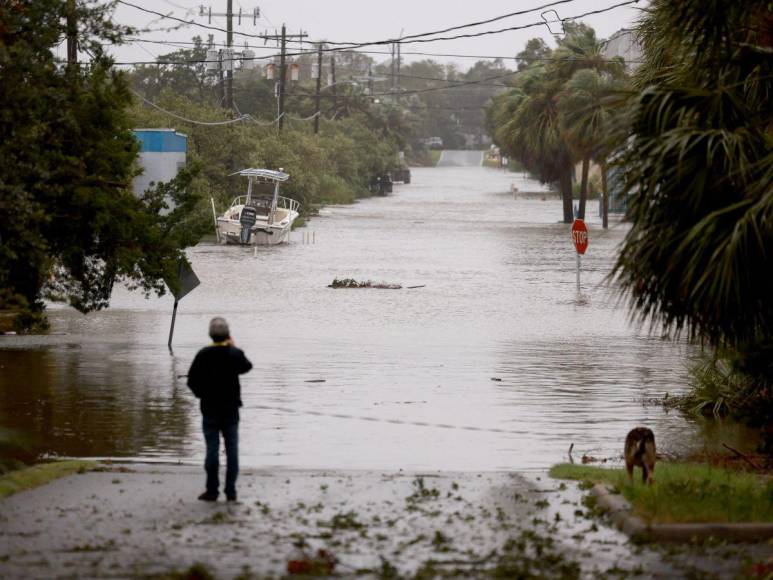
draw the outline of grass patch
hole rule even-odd
[[[646,486],[634,476],[633,484],[629,484],[625,469],[608,469],[583,465],[561,464],[552,467],[549,473],[552,478],[577,480],[582,482],[605,483],[619,491],[632,505],[635,514],[647,521],[655,523],[746,522],[773,522],[773,479],[752,474],[728,470],[707,465],[688,463],[659,463],[656,468],[654,485]],[[637,468],[634,475],[640,474]]]
[[[77,473],[81,473],[90,470],[96,466],[96,462],[81,460],[69,460],[47,463],[43,463],[8,473],[0,477],[0,498],[8,496],[18,492],[44,485],[56,479]]]

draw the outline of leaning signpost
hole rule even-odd
[[[200,284],[200,282],[198,278],[188,262],[181,259],[178,264],[178,278],[179,290],[174,296],[174,302],[172,318],[168,341],[168,347],[171,351],[171,347],[179,300],[180,300]]]
[[[588,247],[588,231],[583,219],[575,219],[571,229],[573,242],[575,247],[577,259],[576,279],[577,283],[577,291],[579,295],[581,289],[580,282],[581,257],[586,251]]]

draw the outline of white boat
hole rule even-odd
[[[285,172],[266,169],[248,168],[232,174],[248,177],[247,194],[234,199],[230,207],[221,215],[217,217],[212,201],[217,238],[220,243],[246,245],[274,245],[288,241],[292,225],[299,214],[299,202],[279,195],[279,184],[290,177]]]

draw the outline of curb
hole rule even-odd
[[[667,524],[648,524],[640,518],[632,514],[632,508],[628,501],[603,484],[595,484],[591,492],[597,497],[599,507],[606,511],[619,528],[633,539],[639,541],[662,542],[685,542],[705,540],[711,538],[739,542],[753,542],[773,539],[773,523],[689,523]]]

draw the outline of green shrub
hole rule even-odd
[[[323,174],[320,179],[319,194],[320,201],[325,204],[348,204],[353,203],[356,199],[355,191],[350,184],[340,177],[335,175]]]

